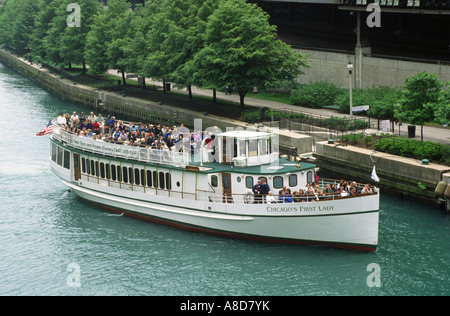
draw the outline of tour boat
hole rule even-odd
[[[288,188],[293,192],[302,189],[309,183],[314,182],[318,168],[313,164],[301,161],[291,161],[278,155],[278,133],[245,130],[219,131],[205,137],[194,150],[184,147],[167,150],[120,144],[78,136],[53,120],[53,132],[51,136],[51,170],[78,196],[106,210],[179,228],[225,236],[267,242],[326,245],[334,247],[371,251],[375,250],[378,243],[379,189],[372,193],[344,196],[335,193],[310,196],[279,201],[278,194],[283,187]],[[277,203],[268,203],[265,196],[254,196],[252,189],[259,180],[266,180]],[[318,183],[322,189],[334,180],[320,179]]]

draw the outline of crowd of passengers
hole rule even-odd
[[[373,187],[368,184],[363,185],[358,185],[357,181],[347,182],[346,180],[342,180],[338,183],[328,183],[322,191],[318,183],[313,182],[305,187],[297,191],[291,192],[291,189],[284,187],[278,191],[278,195],[276,196],[270,191],[266,194],[262,194],[259,188],[264,185],[259,182],[253,187],[252,191],[254,195],[254,203],[283,203],[310,202],[337,197],[354,196],[359,195],[376,193],[376,187]]]
[[[130,122],[127,124],[120,120],[116,120],[114,116],[109,115],[105,119],[100,112],[97,116],[92,112],[86,117],[82,111],[79,116],[75,110],[72,115],[62,113],[57,119],[57,123],[65,128],[65,130],[76,134],[81,137],[89,138],[102,141],[124,145],[137,146],[146,148],[165,149],[172,150],[176,147],[181,152],[185,148],[191,148],[192,152],[200,144],[205,135],[198,131],[190,132],[182,123],[179,127],[175,126],[171,127],[159,124],[147,124]],[[174,146],[178,143],[184,146]]]

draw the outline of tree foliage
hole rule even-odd
[[[256,87],[262,88],[269,83],[281,80],[289,80],[296,77],[302,73],[301,67],[307,66],[306,57],[295,52],[285,43],[276,39],[276,28],[268,23],[268,15],[255,4],[250,4],[243,0],[220,1],[219,6],[209,18],[204,38],[204,46],[194,57],[195,66],[198,70],[195,77],[196,82],[218,89],[231,84],[239,93],[241,106],[244,106],[244,99],[248,91]]]
[[[425,123],[434,119],[434,110],[437,106],[440,92],[442,88],[442,84],[434,73],[420,72],[414,76],[405,80],[405,83],[400,100],[395,109],[395,116],[400,119],[407,121],[413,124],[421,125],[421,139],[423,142],[423,126]]]
[[[91,73],[100,74],[110,69],[119,69],[125,82],[124,72],[135,72],[140,76],[169,81],[179,86],[189,88],[194,85],[212,89],[222,88],[226,85],[233,85],[241,97],[242,106],[247,92],[254,87],[263,88],[278,82],[293,80],[302,73],[301,68],[307,66],[306,57],[295,52],[286,44],[276,39],[276,28],[269,24],[267,14],[255,4],[248,3],[244,0],[147,0],[145,7],[138,6],[132,11],[127,0],[110,0],[104,9],[98,1],[88,0],[77,0],[81,10],[81,27],[68,27],[67,18],[71,12],[67,12],[67,6],[73,0],[7,0],[0,14],[0,29],[9,31],[0,33],[0,42],[17,48],[26,47],[32,44],[33,52],[49,62],[59,65],[74,63],[88,65]]]

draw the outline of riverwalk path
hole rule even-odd
[[[325,117],[341,117],[350,118],[349,114],[340,113],[336,110],[324,108],[316,109],[295,105],[260,99],[252,98],[252,92],[249,92],[245,99],[245,104],[249,106],[262,107],[282,112],[303,113],[308,113]],[[424,141],[430,141],[447,145],[450,145],[450,127],[445,127],[423,126]],[[239,104],[239,95],[235,92],[231,94],[227,94],[223,91],[216,91],[216,98]],[[212,98],[213,94],[212,90],[202,89],[193,86],[191,90],[193,95],[198,95],[210,97]],[[403,123],[400,127],[400,135],[398,130],[399,126],[395,124],[395,135],[397,136],[408,137],[408,123]],[[146,79],[146,83],[153,85],[162,89],[164,83],[150,79]],[[170,90],[182,94],[188,94],[187,88],[181,89],[172,86]],[[420,126],[416,127],[415,139],[420,139]],[[110,69],[109,74],[117,76],[117,71]],[[353,118],[367,118],[367,116],[359,116],[354,114]]]

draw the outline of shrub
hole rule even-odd
[[[320,81],[322,82],[313,82],[301,85],[291,91],[291,95],[290,100],[292,104],[308,106],[314,108],[319,108],[323,106],[330,105],[334,104],[334,101],[338,95],[342,94],[344,90],[339,88],[334,84]]]
[[[374,147],[375,150],[401,156],[412,157],[420,160],[427,159],[444,163],[449,163],[450,151],[450,146],[431,142],[423,142],[400,137],[390,137],[384,138],[378,140]]]

